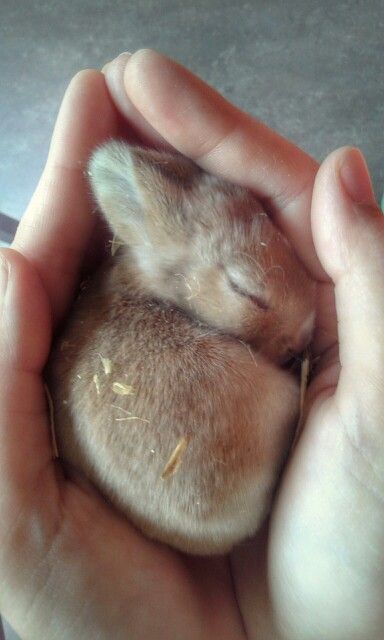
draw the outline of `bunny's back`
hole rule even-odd
[[[280,466],[280,450],[288,446],[291,424],[297,412],[298,389],[292,378],[282,371],[277,376],[275,367],[253,352],[241,341],[225,336],[169,305],[141,295],[123,260],[116,259],[102,266],[96,278],[83,287],[70,320],[51,357],[48,375],[54,398],[56,434],[60,456],[87,475],[111,502],[121,510],[148,535],[193,553],[223,552],[255,530],[266,510],[270,497],[268,490]],[[263,419],[278,423],[272,446],[262,435]],[[174,469],[166,466],[179,445],[179,456]]]

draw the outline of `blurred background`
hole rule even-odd
[[[230,100],[267,123],[321,161],[331,150],[346,144],[358,145],[364,153],[372,173],[377,196],[381,197],[384,181],[383,135],[384,112],[383,51],[384,0],[315,1],[311,0],[256,0],[247,2],[230,0],[60,0],[0,0],[0,213],[15,219],[20,218],[33,191],[44,164],[53,126],[60,102],[69,80],[79,69],[87,67],[99,68],[122,51],[151,47],[177,59],[219,90]],[[5,241],[11,238],[15,224],[0,214],[0,237]],[[7,628],[7,638],[15,638]]]
[[[382,67],[383,53],[384,4],[382,0],[317,1],[307,0],[256,0],[248,2],[225,0],[67,0],[63,2],[56,0],[0,0],[0,212],[19,219],[33,191],[44,164],[53,125],[66,86],[75,72],[84,67],[99,67],[122,51],[151,46],[177,59],[218,89],[229,99],[294,141],[319,160],[336,147],[346,144],[358,145],[366,155],[373,176],[377,194],[381,195],[384,177],[383,144],[384,88]]]

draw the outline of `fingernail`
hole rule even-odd
[[[349,149],[346,154],[339,169],[340,178],[345,189],[348,194],[353,201],[360,204],[371,205],[376,205],[376,201],[367,165],[363,154],[357,149]]]
[[[101,72],[105,74],[108,68],[114,61],[123,57],[125,57],[128,59],[132,54],[132,53],[128,51],[123,51],[125,52],[122,52],[112,60],[108,62],[102,67]]]

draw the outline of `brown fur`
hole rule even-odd
[[[278,365],[290,351],[299,352],[309,340],[313,321],[314,287],[287,243],[249,192],[204,173],[182,156],[131,148],[122,143],[110,142],[96,151],[90,162],[91,182],[100,207],[124,247],[100,269],[81,294],[52,353],[47,375],[55,409],[55,424],[60,455],[87,475],[110,501],[123,511],[144,533],[187,552],[203,554],[227,552],[237,542],[254,533],[264,519],[298,416],[299,391],[297,381]],[[188,442],[175,473],[161,477],[172,453],[184,437]],[[104,371],[102,358],[111,359],[111,373]],[[125,396],[115,392],[115,382],[121,383]]]

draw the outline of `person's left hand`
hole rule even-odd
[[[68,88],[58,117],[46,167],[28,209],[19,226],[13,248],[0,251],[0,487],[0,610],[23,639],[123,639],[219,638],[231,640],[244,637],[232,586],[228,559],[203,559],[184,557],[164,546],[147,540],[79,478],[64,476],[58,462],[53,459],[49,415],[42,374],[49,351],[52,333],[67,313],[82,270],[90,269],[100,243],[103,230],[98,225],[85,172],[90,151],[107,138],[135,132],[135,122],[123,124],[106,88],[104,75],[95,71],[84,71],[77,75]]]

